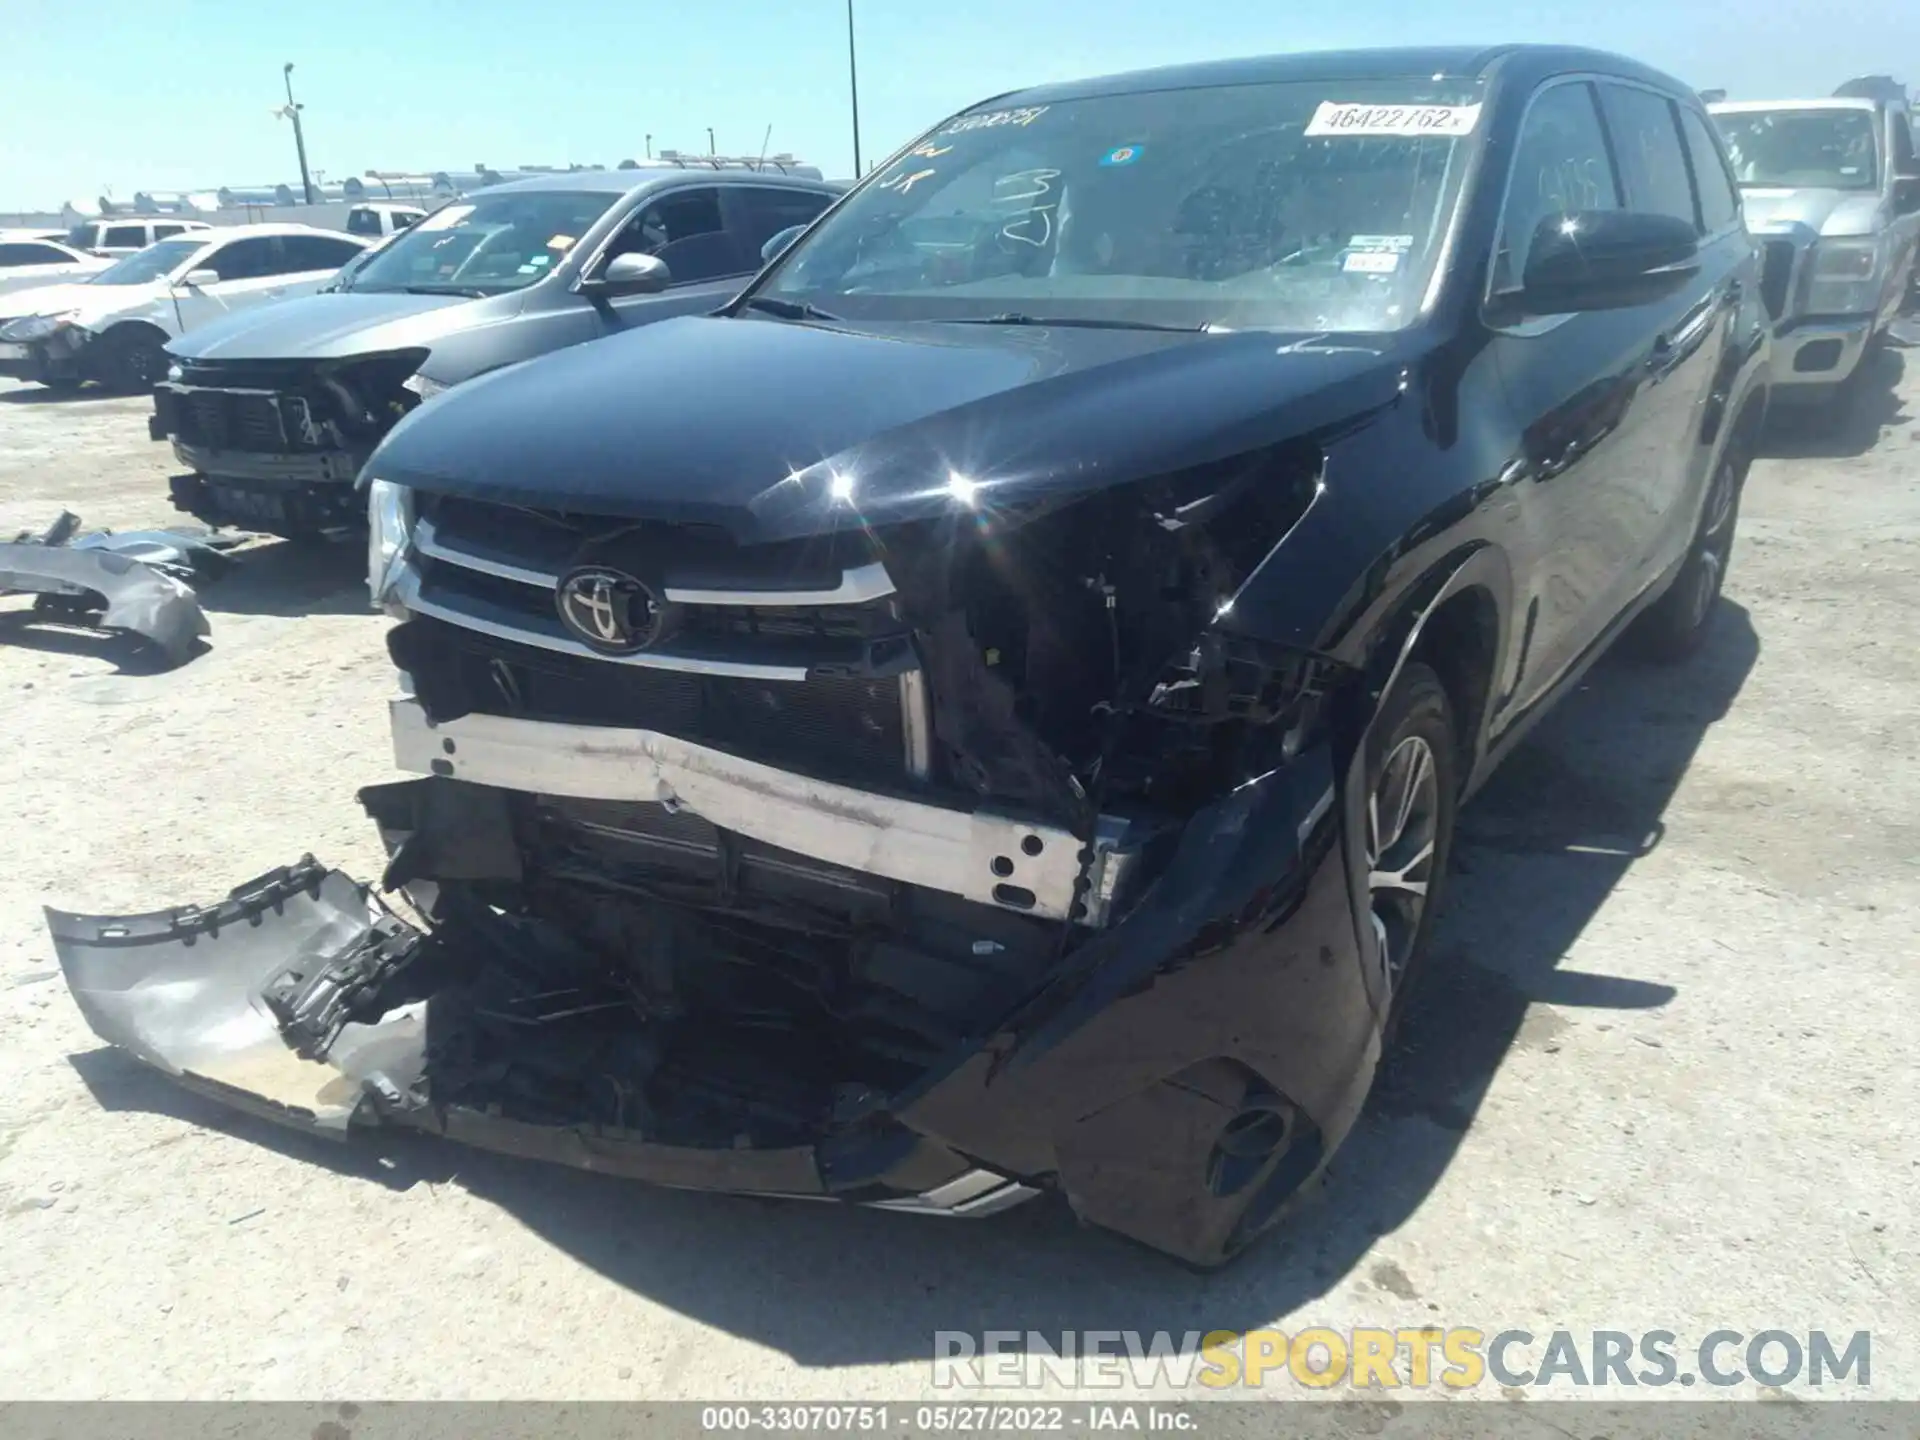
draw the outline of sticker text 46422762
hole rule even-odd
[[[1303,132],[1308,137],[1352,136],[1357,137],[1423,137],[1458,138],[1472,133],[1482,108],[1479,104],[1459,106],[1433,105],[1379,105],[1328,101],[1320,104]]]

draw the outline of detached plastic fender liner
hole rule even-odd
[[[104,611],[96,623],[100,628],[135,633],[156,645],[176,667],[193,657],[195,642],[211,632],[205,615],[189,586],[128,556],[109,549],[31,544],[0,544],[0,593],[22,592],[84,600],[96,595],[104,602]]]

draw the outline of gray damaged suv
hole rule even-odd
[[[1823,99],[1716,103],[1709,108],[1726,141],[1740,187],[1747,226],[1764,249],[1763,291],[1777,322],[1771,394],[1774,401],[1832,402],[1897,316],[1905,301],[1920,236],[1920,165],[1905,104],[1859,95]]]
[[[764,246],[816,218],[845,188],[831,182],[765,170],[676,170],[553,173],[494,186],[442,207],[348,269],[328,292],[240,314],[198,330],[168,347],[172,367],[156,390],[150,435],[170,442],[186,473],[172,478],[173,504],[210,524],[238,524],[296,538],[364,522],[364,501],[354,502],[353,483],[363,460],[397,420],[421,401],[476,375],[655,320],[714,309],[760,267]]]

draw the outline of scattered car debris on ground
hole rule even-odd
[[[219,534],[203,531],[141,530],[117,534],[105,530],[80,534],[81,517],[66,510],[42,533],[22,532],[0,547],[0,595],[31,594],[36,597],[30,614],[34,619],[134,634],[153,644],[175,668],[193,657],[196,643],[211,631],[195,595],[194,585],[221,575],[232,563],[227,552],[250,537],[242,533]]]

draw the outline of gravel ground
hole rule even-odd
[[[1050,1203],[975,1224],[655,1190],[405,1139],[341,1148],[223,1112],[97,1045],[59,982],[38,907],[135,910],[200,899],[305,851],[367,875],[378,846],[352,795],[388,771],[382,619],[366,612],[357,555],[264,544],[204,598],[215,630],[209,651],[173,674],[145,674],[121,644],[0,620],[0,856],[0,1397],[471,1398],[902,1397],[928,1393],[933,1331],[1450,1325],[1674,1330],[1686,1345],[1714,1328],[1873,1331],[1872,1395],[1920,1399],[1917,1080],[1920,670],[1920,351],[1886,353],[1837,434],[1778,433],[1749,483],[1727,603],[1708,652],[1679,673],[1605,661],[1468,812],[1433,984],[1393,1067],[1311,1213],[1223,1274],[1203,1278],[1076,1224]],[[168,522],[165,450],[145,439],[145,401],[51,397],[0,381],[0,533],[45,524],[62,505],[115,528]]]

